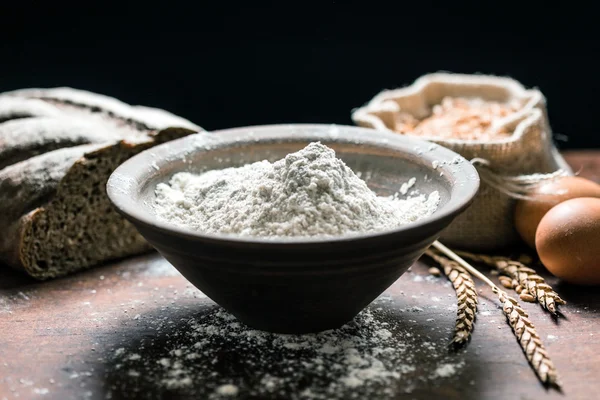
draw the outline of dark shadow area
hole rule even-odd
[[[556,326],[560,326],[564,320],[564,322],[565,322],[569,320],[569,319],[564,313],[559,310],[560,311],[557,311],[556,315],[550,314],[550,318],[552,321]]]
[[[598,295],[600,292],[600,288],[596,286],[584,286],[571,284],[561,281],[559,281],[553,286],[555,289],[568,304],[585,307],[589,307],[593,311],[598,312],[600,307],[600,298]]]
[[[145,261],[151,260],[157,254],[154,250],[137,255],[109,261],[105,263],[62,276],[45,280],[39,280],[32,277],[22,270],[17,270],[6,265],[0,263],[0,290],[17,290],[34,287],[38,289],[46,287],[60,287],[74,280],[83,280],[87,279],[92,275],[99,275],[112,269],[127,268],[130,272],[145,267]]]
[[[33,284],[39,282],[34,279],[30,277],[23,271],[19,271],[12,268],[4,264],[0,264],[0,290],[5,290],[16,289],[22,286]]]
[[[114,399],[203,399],[224,398],[228,390],[238,390],[239,399],[279,399],[298,398],[301,393],[310,398],[404,399],[427,398],[476,399],[482,360],[475,360],[465,349],[455,352],[448,348],[448,331],[438,326],[453,326],[454,314],[433,329],[426,313],[404,310],[397,300],[377,300],[352,322],[339,329],[314,335],[276,335],[255,331],[239,323],[218,306],[208,305],[196,310],[181,310],[167,316],[158,312],[145,315],[146,327],[124,329],[110,338],[114,341],[105,347],[115,349],[115,353],[106,355],[104,394]]]
[[[519,2],[517,13],[514,6],[499,7],[494,2],[460,3],[399,2],[365,8],[364,2],[340,2],[330,1],[313,6],[282,3],[278,6],[241,3],[200,2],[178,7],[166,3],[152,7],[121,6],[118,13],[101,7],[80,8],[37,5],[33,8],[26,2],[8,2],[2,10],[6,18],[0,29],[3,39],[0,48],[5,59],[0,68],[3,78],[0,91],[26,87],[71,86],[113,96],[129,103],[160,107],[187,118],[209,130],[267,123],[312,122],[351,124],[350,110],[364,104],[381,90],[405,86],[422,74],[442,70],[469,73],[486,73],[511,76],[529,87],[539,87],[548,99],[549,115],[554,131],[569,137],[561,146],[573,148],[600,145],[594,113],[580,111],[583,104],[594,104],[600,85],[596,72],[599,67],[597,31],[593,13],[584,13],[577,7],[543,7],[536,2]]]

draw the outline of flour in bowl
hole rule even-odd
[[[413,222],[433,214],[438,206],[440,198],[438,192],[404,199],[377,196],[344,162],[336,157],[334,150],[318,142],[313,142],[301,150],[273,163],[262,161],[235,168],[208,171],[202,174],[194,174],[183,172],[175,174],[168,183],[160,183],[156,188],[155,211],[158,217],[176,225],[207,233],[223,233],[247,236],[275,237],[329,236],[383,230]]]

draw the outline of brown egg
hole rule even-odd
[[[600,285],[600,198],[574,198],[561,203],[551,209],[542,219],[537,230],[535,243],[538,253],[542,262],[551,273],[565,281],[571,283],[585,285]]]
[[[528,245],[533,248],[535,247],[535,238],[536,230],[541,220],[548,211],[557,204],[569,199],[581,197],[595,197],[600,198],[600,185],[592,181],[579,177],[564,177],[539,186],[529,194],[537,200],[521,200],[517,202],[515,213],[515,226],[519,234]]]

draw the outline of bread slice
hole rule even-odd
[[[106,180],[118,165],[135,154],[154,145],[198,132],[201,128],[186,120],[159,109],[128,105],[112,98],[69,88],[28,89],[0,94],[0,193],[0,260],[12,267],[22,269],[35,278],[46,279],[63,275],[111,260],[148,251],[150,247],[130,224],[114,211],[105,192]]]

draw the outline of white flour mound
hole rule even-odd
[[[264,237],[337,235],[387,229],[413,222],[430,215],[436,210],[440,199],[438,192],[402,199],[395,197],[379,197],[341,160],[336,158],[335,151],[317,141],[275,163],[262,161],[236,168],[214,170],[198,175],[187,173],[176,173],[168,184],[162,183],[156,186],[155,211],[158,217],[180,226],[209,233],[224,233]]]

